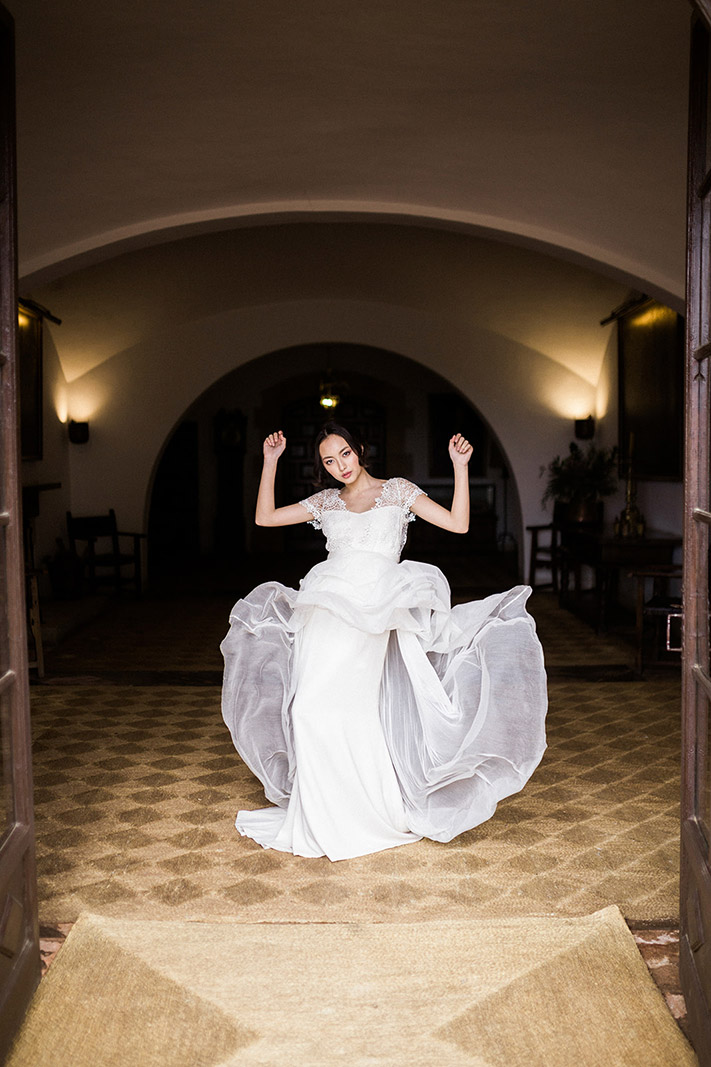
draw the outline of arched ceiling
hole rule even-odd
[[[349,223],[303,223],[197,235],[158,246],[135,250],[58,278],[33,291],[37,299],[63,321],[59,328],[49,324],[66,381],[71,382],[149,339],[160,349],[169,331],[240,309],[322,300],[358,302],[422,312],[487,332],[542,355],[596,386],[611,329],[601,329],[599,322],[627,297],[627,290],[613,279],[539,252],[468,235],[414,227]],[[484,350],[476,358],[490,359]]]
[[[16,19],[18,84],[19,270],[30,286],[133,247],[183,235],[270,220],[374,215],[462,227],[543,243],[677,298],[683,294],[686,91],[690,6],[683,0],[602,0],[578,5],[554,0],[417,0],[214,0],[201,6],[186,0],[124,0],[116,5],[90,0],[5,0]]]

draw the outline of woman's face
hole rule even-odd
[[[319,452],[324,467],[329,474],[337,480],[347,485],[352,484],[362,471],[357,453],[348,444],[344,438],[338,435],[330,435],[319,445]]]

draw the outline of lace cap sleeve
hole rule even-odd
[[[398,502],[405,510],[409,510],[416,499],[421,495],[427,495],[423,490],[413,483],[403,478],[397,478],[392,480],[396,483],[396,489],[398,496]],[[415,517],[411,512],[408,520],[413,521]]]
[[[309,524],[319,531],[322,527],[322,522],[323,512],[327,509],[330,502],[330,497],[335,491],[326,489],[319,492],[298,502],[313,515],[313,519],[309,521]]]

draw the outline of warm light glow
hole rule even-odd
[[[328,411],[333,411],[338,405],[340,401],[340,396],[338,391],[339,387],[344,387],[346,383],[335,380],[332,369],[328,368],[321,378],[319,389],[319,402],[322,408]]]
[[[548,408],[562,417],[571,420],[586,418],[595,408],[595,391],[589,384],[581,379],[573,380],[569,379],[561,381],[552,378],[541,388],[540,397]]]
[[[606,416],[608,410],[610,398],[610,390],[608,381],[602,380],[598,387],[597,395],[595,405],[595,416],[598,421],[602,419]]]
[[[631,327],[647,327],[660,322],[665,319],[675,317],[675,313],[670,309],[662,305],[654,304],[652,306],[636,313],[630,313],[628,320]]]
[[[68,406],[67,389],[66,385],[62,383],[58,383],[55,388],[53,399],[54,406],[58,419],[62,424],[66,424],[68,420]]]
[[[101,387],[96,381],[86,381],[79,379],[69,385],[68,392],[67,414],[70,419],[79,422],[91,421],[105,404],[105,396]]]
[[[22,312],[18,312],[18,325],[21,327],[25,327],[29,325],[31,320],[27,315]]]
[[[319,404],[326,410],[334,410],[338,405],[340,401],[340,397],[337,391],[339,383],[335,382],[332,377],[332,373],[330,368],[320,383],[319,394]]]

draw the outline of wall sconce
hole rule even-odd
[[[70,442],[74,444],[84,444],[88,442],[89,438],[89,423],[70,420],[68,424],[68,434]]]
[[[587,418],[574,420],[574,428],[575,438],[579,440],[590,440],[594,437],[595,429],[595,420],[591,414]]]

